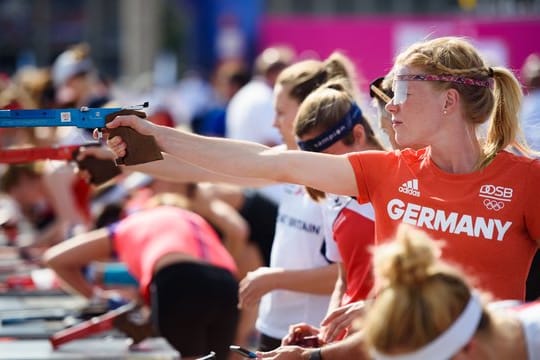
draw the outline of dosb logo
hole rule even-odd
[[[513,193],[513,189],[511,188],[501,186],[489,185],[482,185],[480,189],[480,196],[484,197],[493,198],[498,200],[509,201],[512,199]]]

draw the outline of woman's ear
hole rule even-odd
[[[443,111],[445,114],[454,112],[458,108],[459,100],[459,92],[455,89],[452,88],[447,90],[445,99],[444,103],[444,107]]]
[[[367,141],[367,138],[365,129],[363,125],[361,124],[355,124],[352,131],[354,137],[354,141],[355,145],[365,145]]]

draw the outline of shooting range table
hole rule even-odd
[[[124,338],[106,338],[96,338],[76,340],[65,344],[54,351],[48,340],[19,340],[0,342],[0,360],[13,360],[57,360],[78,360],[82,359],[93,360],[109,359],[134,360],[150,360],[154,359],[165,360],[181,360],[180,354],[175,350],[162,338],[153,338],[147,339],[138,345],[138,349],[130,349],[131,340]]]
[[[86,304],[85,298],[64,294],[58,294],[40,293],[36,292],[32,293],[23,293],[11,292],[4,294],[0,294],[0,312],[5,311],[20,311],[30,309],[47,309],[60,308],[68,310],[75,310],[81,308]]]
[[[31,317],[37,314],[43,314],[44,317],[54,316],[58,314],[67,314],[83,307],[86,302],[83,298],[69,295],[44,295],[32,294],[34,295],[12,293],[11,295],[4,294],[0,296],[0,337],[1,338],[34,339],[46,339],[54,333],[66,327],[66,323],[60,320],[56,321],[34,320],[22,321],[6,324],[4,319],[26,314]]]

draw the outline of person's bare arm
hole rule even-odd
[[[331,297],[328,308],[327,315],[340,306],[347,287],[346,276],[346,271],[343,266],[342,262],[337,263],[338,269],[338,274]]]
[[[107,229],[100,229],[79,235],[64,241],[47,250],[43,256],[43,260],[49,268],[55,271],[62,283],[68,290],[79,294],[87,298],[91,298],[93,294],[93,287],[83,276],[82,269],[93,261],[101,260],[104,261],[110,259],[111,247]]]
[[[341,360],[346,359],[367,360],[372,358],[364,350],[362,333],[359,331],[352,334],[348,337],[342,340],[324,346],[320,348],[322,360]],[[310,354],[319,350],[310,348],[302,348],[298,346],[282,346],[270,352],[257,352],[258,358],[278,360],[307,360],[310,358]]]
[[[164,160],[129,166],[121,166],[124,171],[137,171],[142,172],[163,180],[178,182],[220,182],[248,187],[261,187],[275,184],[278,182],[269,180],[237,176],[233,176],[209,170],[185,161],[168,153],[163,153]]]
[[[358,195],[354,173],[346,155],[332,155],[302,151],[284,151],[251,142],[201,136],[180,130],[156,125],[135,116],[118,116],[112,121],[108,123],[106,127],[128,126],[133,128],[141,134],[153,135],[163,151],[190,163],[217,172],[235,176],[266,179],[279,182],[302,184],[328,192],[337,194]],[[114,137],[108,140],[108,144],[117,156],[125,156],[125,143],[118,137]],[[331,176],[320,176],[323,174],[331,174]]]
[[[367,359],[365,360],[372,358],[365,352],[364,346],[363,335],[361,331],[356,331],[349,336],[342,340],[337,342],[332,343],[323,347],[321,353],[323,359],[327,360],[354,359],[360,360]]]
[[[331,293],[337,277],[337,265],[333,264],[331,265],[307,269],[295,270],[267,267],[262,267],[248,274],[240,283],[240,306],[253,306],[259,302],[261,297],[267,293],[274,290],[284,290],[323,295],[327,295]]]
[[[163,160],[128,166],[119,165],[123,172],[127,173],[136,172],[136,171],[145,173],[159,179],[174,182],[178,182],[182,183],[189,182],[199,182],[203,181],[212,182],[221,182],[246,187],[261,187],[276,184],[276,182],[268,180],[234,176],[232,176],[216,172],[200,167],[167,153],[162,152]],[[87,156],[93,156],[100,159],[109,159],[114,160],[116,154],[108,148],[98,147],[82,147],[77,159],[80,160]]]
[[[317,294],[327,295],[331,293],[337,277],[337,273],[338,269],[336,264],[332,264],[330,265],[311,269],[299,270],[288,270],[286,275],[284,274],[276,278],[276,284],[279,289]]]

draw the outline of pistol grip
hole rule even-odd
[[[90,183],[95,185],[99,185],[111,179],[120,174],[121,174],[121,170],[116,166],[115,162],[111,160],[99,159],[95,157],[91,156],[87,156],[81,160],[76,160],[77,166],[82,170],[87,170],[90,175]],[[76,159],[80,149],[76,149],[73,153],[73,158]]]
[[[116,165],[134,165],[163,159],[161,151],[154,137],[147,135],[143,135],[129,127],[117,127],[119,128],[109,129],[109,137],[120,136],[126,144],[126,155],[122,158],[116,158]],[[120,115],[135,115],[146,119],[146,113],[134,110],[126,109],[107,115],[106,122],[108,122]]]

